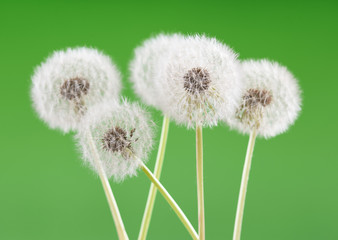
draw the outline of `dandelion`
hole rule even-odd
[[[113,177],[117,181],[121,181],[128,176],[136,175],[138,168],[144,172],[157,188],[168,202],[194,239],[199,239],[191,224],[177,204],[158,180],[150,171],[144,163],[152,146],[153,132],[154,125],[150,118],[149,114],[145,111],[137,104],[131,104],[125,100],[121,105],[117,105],[116,102],[108,102],[96,106],[89,109],[81,124],[82,126],[76,137],[83,154],[83,159],[101,176],[103,171],[107,177]]]
[[[169,56],[161,59],[163,70],[158,72],[157,78],[161,80],[161,84],[160,93],[165,100],[162,106],[165,113],[179,124],[183,124],[190,128],[196,127],[196,158],[197,180],[199,232],[199,239],[205,240],[204,188],[203,185],[203,153],[202,128],[208,126],[215,126],[220,119],[235,112],[238,103],[240,98],[241,84],[241,80],[238,71],[238,65],[237,56],[230,48],[213,38],[208,38],[204,36],[188,36],[171,52]]]
[[[196,152],[198,201],[199,217],[199,236],[201,240],[205,239],[203,173],[202,127],[217,125],[218,121],[228,115],[234,114],[239,103],[241,90],[241,79],[239,75],[237,56],[229,47],[213,38],[195,35],[196,36],[181,36],[173,37],[176,39],[170,50],[158,58],[157,63],[158,69],[151,74],[156,81],[156,87],[157,95],[160,99],[157,107],[167,116],[178,124],[182,124],[190,128],[196,128]]]
[[[267,60],[261,60],[257,61],[251,60],[242,62],[242,69],[245,82],[245,87],[242,96],[242,102],[234,115],[227,116],[226,120],[230,126],[244,133],[250,133],[250,137],[247,150],[243,172],[237,209],[233,240],[239,240],[240,236],[244,209],[245,200],[251,162],[255,141],[257,135],[269,138],[277,135],[287,130],[290,125],[294,123],[301,109],[301,105],[300,90],[297,81],[291,73],[284,67],[275,62],[271,62]]]
[[[78,48],[68,48],[67,50],[54,52],[46,61],[36,68],[32,80],[32,84],[31,94],[34,107],[41,119],[47,123],[52,129],[57,128],[65,132],[76,129],[80,120],[85,113],[88,107],[109,99],[114,99],[118,98],[121,86],[120,76],[119,72],[109,57],[95,49],[80,47]]]
[[[209,126],[215,126],[220,119],[235,112],[236,108],[240,99],[241,87],[241,80],[239,74],[237,56],[235,52],[225,45],[215,39],[197,35],[195,36],[187,36],[182,39],[177,40],[176,44],[173,48],[167,55],[160,57],[159,64],[161,68],[155,75],[155,79],[158,79],[158,93],[162,99],[160,109],[179,124],[184,124],[189,128],[193,128],[197,125],[202,127]]]
[[[71,130],[77,130],[86,115],[88,108],[105,101],[118,98],[120,87],[120,74],[108,56],[106,56],[94,49],[82,47],[80,48],[68,49],[64,51],[56,51],[43,63],[35,69],[35,72],[32,78],[33,85],[31,91],[34,106],[41,119],[45,121],[52,129],[56,128],[61,129],[65,133]],[[126,240],[128,239],[115,199],[106,176],[98,162],[98,171],[116,226],[119,238]],[[92,149],[92,152],[96,153],[96,149]]]

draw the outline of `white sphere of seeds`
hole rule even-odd
[[[301,93],[297,81],[293,75],[288,71],[286,67],[280,65],[280,64],[263,59],[264,60],[251,60],[243,61],[241,65],[242,69],[245,87],[242,93],[242,103],[234,115],[228,116],[225,120],[231,127],[236,129],[243,133],[250,133],[254,127],[257,129],[257,134],[266,138],[272,137],[284,132],[294,123],[301,109]]]
[[[83,155],[83,159],[90,165],[92,169],[96,171],[95,156],[92,151],[90,143],[88,140],[88,133],[91,133],[104,170],[109,178],[113,176],[116,181],[122,181],[125,177],[135,175],[139,166],[137,158],[145,162],[152,147],[153,143],[153,133],[154,123],[150,120],[150,115],[137,104],[132,104],[125,101],[120,105],[115,102],[109,101],[89,108],[86,115],[81,123],[81,127],[76,137]]]
[[[193,127],[197,124],[203,126],[213,126],[226,116],[234,113],[239,104],[242,84],[240,73],[237,68],[239,64],[236,53],[227,46],[214,38],[209,38],[205,36],[194,35],[182,37],[175,42],[175,46],[171,48],[167,55],[160,56],[158,62],[158,68],[154,75],[154,79],[158,80],[158,94],[161,98],[160,105],[160,109],[168,116],[179,124],[185,125],[189,128]]]
[[[70,49],[63,51],[56,51],[49,57],[41,65],[36,68],[32,80],[31,95],[34,107],[41,119],[45,121],[52,129],[57,128],[65,132],[76,129],[80,120],[85,113],[87,108],[100,102],[112,99],[118,99],[121,86],[120,73],[109,57],[94,49],[83,47]]]

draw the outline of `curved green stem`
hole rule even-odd
[[[145,240],[146,238],[149,227],[153,209],[156,196],[157,190],[156,186],[152,183],[151,184],[146,205],[144,213],[140,230],[138,238],[138,240]],[[170,121],[168,117],[164,116],[163,120],[162,129],[159,147],[155,165],[154,174],[157,179],[160,179],[161,172],[163,164],[164,157],[166,146],[167,139],[169,128],[169,123]]]
[[[120,213],[118,207],[117,203],[114,196],[107,177],[104,170],[96,147],[91,134],[90,130],[88,130],[87,137],[93,156],[96,168],[98,173],[105,193],[115,224],[118,236],[120,240],[129,240],[128,236],[125,229]]]
[[[140,166],[143,171],[156,187],[160,192],[166,200],[177,215],[190,234],[191,236],[194,240],[198,240],[199,239],[198,235],[190,222],[181,209],[175,201],[160,182],[158,180],[144,164],[141,160],[138,159]]]
[[[239,196],[236,215],[235,224],[234,229],[233,240],[240,240],[240,239],[243,217],[245,202],[246,195],[249,177],[249,174],[251,166],[253,152],[255,143],[256,135],[256,129],[254,128],[251,132],[246,154],[245,162],[243,170],[241,183]]]

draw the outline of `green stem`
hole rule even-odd
[[[120,240],[127,240],[129,239],[124,226],[118,207],[117,203],[114,196],[107,177],[103,168],[98,152],[91,134],[90,130],[88,130],[87,138],[92,152],[96,168],[98,173],[105,193],[115,224],[118,236]]]
[[[153,209],[156,196],[157,192],[157,190],[156,186],[152,183],[151,184],[146,205],[144,213],[140,230],[138,238],[138,240],[145,240],[148,232],[149,227]],[[169,123],[170,121],[168,117],[164,116],[163,120],[161,136],[155,165],[154,174],[157,179],[160,179],[161,172],[163,164],[164,157],[166,146],[167,139],[169,128]]]
[[[256,135],[256,129],[254,128],[251,132],[246,154],[245,162],[243,170],[241,183],[239,196],[236,215],[235,224],[234,229],[233,240],[240,240],[240,239],[243,217],[245,202],[246,195],[249,177],[249,174],[251,166],[253,152],[255,143]]]
[[[199,234],[200,240],[205,240],[205,222],[204,203],[204,199],[203,178],[203,142],[202,131],[202,127],[197,125],[196,128],[196,160],[197,180],[197,184],[198,206]]]
[[[198,235],[191,224],[188,219],[175,201],[163,186],[158,180],[144,164],[141,160],[139,160],[140,166],[143,171],[156,187],[166,200],[177,215],[190,234],[191,236],[194,240],[198,240],[199,239]]]

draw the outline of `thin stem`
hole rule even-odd
[[[243,218],[244,208],[247,189],[248,182],[249,178],[249,174],[251,166],[251,162],[255,143],[256,135],[256,129],[254,128],[251,133],[247,149],[244,167],[243,170],[241,183],[239,196],[236,215],[235,224],[234,229],[233,240],[240,240],[241,231]]]
[[[145,240],[147,235],[154,205],[155,200],[157,192],[157,189],[153,182],[151,184],[145,210],[143,217],[141,226],[138,238],[138,240]],[[166,146],[167,139],[169,128],[169,123],[170,121],[168,117],[164,116],[163,120],[161,136],[155,166],[154,172],[155,178],[160,179],[161,172],[163,164],[164,157]]]
[[[192,225],[181,209],[175,201],[163,186],[158,180],[144,164],[141,160],[139,160],[140,166],[143,171],[147,176],[154,184],[156,187],[166,200],[177,215],[190,234],[191,236],[194,240],[198,240],[199,239],[198,235],[194,229]]]
[[[202,127],[197,125],[196,128],[196,160],[197,180],[197,184],[198,206],[199,234],[200,240],[205,240],[205,222],[204,203],[204,199],[203,178],[203,142],[202,131]]]
[[[115,198],[112,191],[108,180],[104,170],[102,166],[101,161],[91,134],[90,130],[88,130],[87,139],[88,137],[88,142],[92,151],[96,167],[97,170],[103,186],[105,193],[115,224],[117,231],[118,236],[120,240],[127,240],[129,239],[124,226]]]

